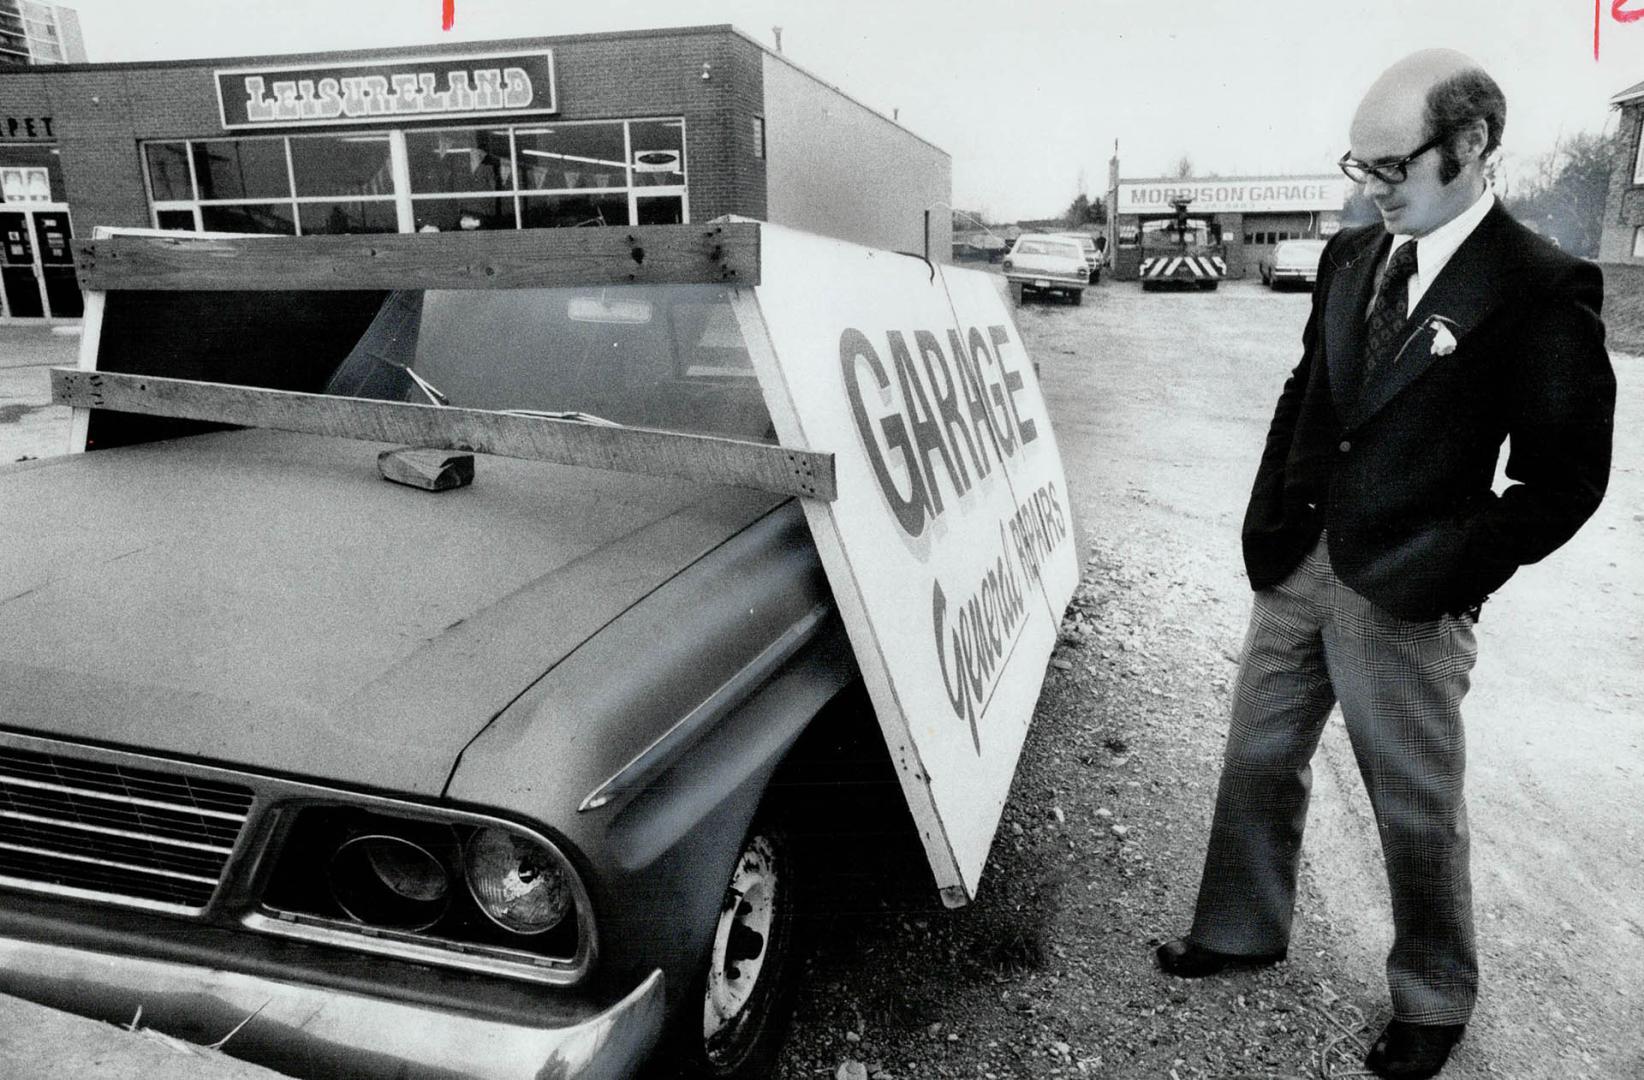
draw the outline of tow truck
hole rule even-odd
[[[1224,244],[1212,242],[1209,222],[1188,216],[1189,198],[1172,199],[1174,218],[1143,223],[1141,229],[1141,257],[1139,275],[1144,291],[1170,287],[1181,287],[1214,290],[1227,273]]]

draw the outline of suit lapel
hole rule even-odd
[[[1390,239],[1386,233],[1378,230],[1370,234],[1336,270],[1326,301],[1325,320],[1325,355],[1332,397],[1338,416],[1350,417],[1358,394],[1366,332],[1365,317],[1376,272],[1384,258]]]
[[[1498,229],[1504,212],[1497,203],[1446,264],[1406,322],[1397,353],[1378,368],[1361,393],[1353,414],[1354,424],[1367,420],[1435,364],[1446,360],[1432,352],[1437,320],[1443,322],[1459,342],[1502,300],[1502,267],[1496,253]]]

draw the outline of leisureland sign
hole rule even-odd
[[[761,285],[735,303],[781,443],[835,454],[838,498],[832,502],[805,500],[806,515],[943,898],[953,905],[973,899],[1079,567],[1071,511],[1059,453],[1032,365],[993,276],[768,226],[761,227]]]
[[[347,124],[378,120],[549,114],[557,111],[552,52],[399,59],[338,65],[225,69],[214,72],[223,126],[229,129]]]
[[[1121,182],[1118,187],[1116,212],[1122,214],[1172,213],[1174,198],[1189,198],[1191,213],[1320,211],[1341,210],[1351,189],[1351,182],[1341,175],[1327,176]]]

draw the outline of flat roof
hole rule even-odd
[[[97,63],[76,63],[21,67],[10,71],[0,68],[0,78],[8,74],[35,74],[82,71],[123,71],[263,65],[284,65],[308,62],[337,62],[366,61],[403,56],[456,55],[537,45],[694,35],[727,35],[741,38],[771,56],[950,158],[946,150],[908,128],[898,120],[867,104],[744,31],[730,24],[708,24],[619,31],[376,47],[367,49],[327,50],[308,52]]]

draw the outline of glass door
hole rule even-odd
[[[4,296],[5,315],[10,318],[42,318],[46,314],[37,271],[29,210],[0,210],[0,290]]]
[[[72,234],[68,209],[47,210],[37,209],[28,212],[32,215],[43,289],[50,316],[54,318],[80,318],[83,313],[83,297],[78,284],[70,240]]]

